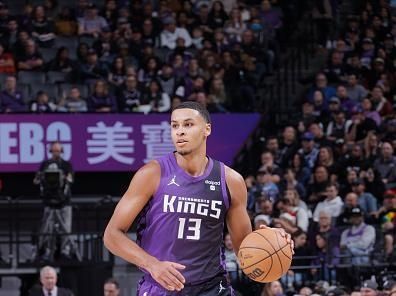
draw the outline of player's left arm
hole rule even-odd
[[[226,166],[225,171],[226,182],[231,196],[231,203],[227,213],[226,221],[227,225],[232,241],[235,253],[237,253],[240,245],[245,237],[252,232],[252,227],[250,219],[247,212],[247,189],[243,177],[238,173],[232,169]]]

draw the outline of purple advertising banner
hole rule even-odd
[[[0,115],[0,172],[32,172],[37,170],[41,162],[50,156],[49,149],[49,144],[54,141],[60,141],[64,146],[63,158],[72,162],[75,171],[134,171],[152,159],[173,151],[170,132],[169,115],[163,115],[97,114],[78,114],[74,115],[62,114],[52,115]],[[208,155],[230,165],[244,142],[259,122],[260,115],[256,114],[217,114],[212,116],[212,133],[208,141]]]

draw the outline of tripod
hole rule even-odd
[[[44,258],[53,261],[56,249],[57,241],[57,236],[61,234],[61,253],[68,257],[73,253],[80,262],[82,259],[79,248],[76,243],[72,238],[70,234],[71,233],[72,215],[72,206],[65,206],[60,208],[45,207],[43,216],[38,245],[39,250],[45,249]]]

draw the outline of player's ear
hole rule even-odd
[[[210,135],[211,133],[211,124],[209,123],[207,123],[205,129],[205,135],[206,137]]]

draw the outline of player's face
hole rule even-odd
[[[173,143],[175,146],[177,152],[182,155],[186,155],[190,154],[194,151],[196,151],[206,145],[206,138],[210,135],[211,131],[211,125],[207,123],[197,110],[189,109],[177,109],[172,112],[171,119],[171,131]]]

